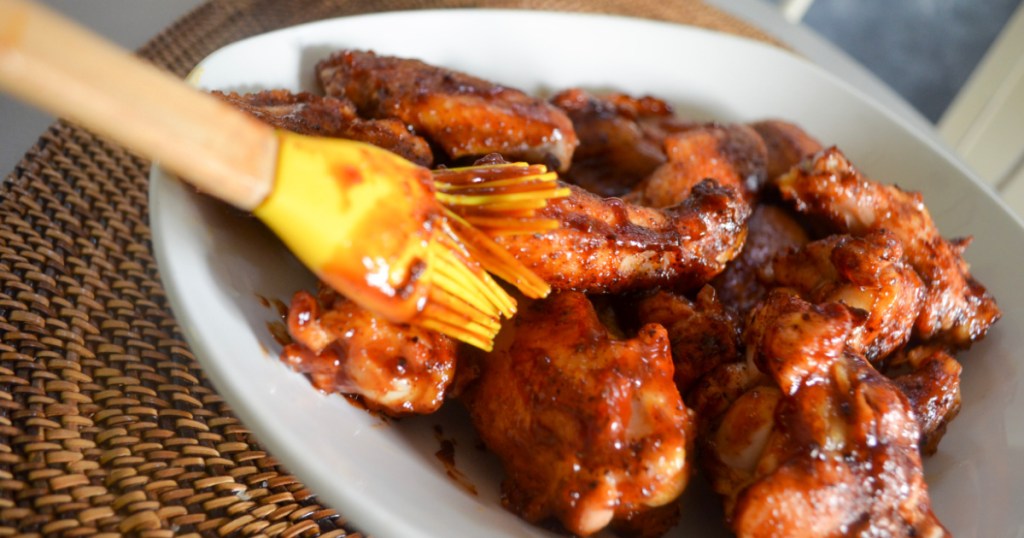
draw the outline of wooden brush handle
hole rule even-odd
[[[253,210],[269,193],[274,181],[277,140],[272,128],[189,86],[169,73],[161,71],[52,11],[24,0],[0,0],[0,88],[46,111],[72,120],[156,161],[207,193],[246,210]]]

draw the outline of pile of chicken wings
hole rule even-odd
[[[953,356],[984,336],[1001,314],[992,296],[973,278],[963,256],[970,238],[942,238],[919,194],[864,176],[837,147],[826,147],[796,125],[776,119],[749,123],[707,123],[678,118],[667,103],[655,97],[567,89],[546,99],[422,61],[347,49],[322,60],[315,69],[322,94],[269,91],[220,97],[279,128],[371,142],[428,167],[515,160],[543,163],[558,171],[572,193],[542,211],[561,226],[547,233],[495,237],[496,241],[554,287],[547,299],[520,303],[520,312],[504,326],[491,353],[470,349],[430,330],[388,323],[329,289],[296,292],[287,319],[292,340],[281,357],[323,391],[357,395],[370,409],[396,416],[434,412],[448,399],[466,405],[482,442],[504,462],[503,500],[506,507],[529,521],[585,537],[608,527],[625,536],[657,537],[676,524],[680,495],[695,472],[703,473],[723,500],[725,521],[738,536],[948,536],[933,513],[922,471],[922,455],[932,453],[960,407],[960,364]]]

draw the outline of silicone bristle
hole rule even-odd
[[[515,302],[490,276],[486,271],[475,262],[460,258],[451,247],[439,245],[438,249],[443,249],[442,254],[436,257],[434,268],[436,272],[431,277],[432,281],[450,294],[458,298],[483,313],[491,317],[505,316],[510,317],[515,313]]]
[[[517,217],[534,217],[536,211],[546,206],[549,200],[569,195],[568,188],[559,187],[556,174],[542,165],[528,165],[524,163],[509,163],[504,164],[434,170],[434,176],[437,200],[459,214],[487,215],[493,217],[507,217],[512,212]],[[497,234],[502,234],[501,230],[495,230]]]
[[[502,247],[493,242],[490,237],[475,228],[463,219],[449,211],[449,218],[453,229],[474,259],[478,261],[486,270],[513,285],[529,298],[541,298],[547,296],[550,292],[550,286],[542,279]]]
[[[449,321],[437,308],[429,308],[424,311],[424,317],[417,323],[428,329],[434,330],[485,351],[490,351],[493,347],[493,340],[497,333],[485,330],[475,324],[466,322],[457,318],[453,321]]]

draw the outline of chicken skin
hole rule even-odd
[[[324,392],[359,396],[368,408],[393,416],[433,413],[443,404],[446,390],[453,379],[456,362],[456,346],[454,340],[434,331],[418,327],[391,323],[325,287],[321,291],[319,300],[306,291],[299,291],[294,295],[288,312],[287,327],[294,342],[284,347],[281,359],[297,371],[308,374],[314,387]]]
[[[540,234],[503,236],[494,239],[556,290],[613,293],[663,286],[684,290],[697,289],[724,269],[726,263],[735,257],[743,243],[746,233],[745,222],[749,213],[749,205],[732,190],[720,187],[710,180],[696,185],[690,196],[678,205],[663,210],[638,206],[614,198],[603,199],[572,185],[569,197],[551,201],[538,215],[559,221],[560,228]]]
[[[676,118],[671,107],[662,100],[649,96],[635,97],[620,93],[595,94],[579,88],[573,88],[560,92],[551,98],[551,103],[565,111],[572,122],[580,143],[573,156],[572,166],[564,176],[567,181],[602,196],[621,196],[630,192],[640,180],[646,177],[665,161],[664,141],[669,134],[686,130],[697,125]]]
[[[836,235],[812,242],[797,250],[780,254],[764,267],[760,277],[766,285],[773,287],[787,287],[798,291],[805,300],[816,304],[838,302],[850,309],[854,320],[848,345],[852,351],[872,361],[886,356],[908,341],[924,297],[924,288],[918,275],[904,262],[902,245],[894,235],[886,231],[874,231],[859,237]]]
[[[846,346],[854,327],[850,310],[836,303],[813,305],[788,292],[776,289],[753,313],[744,335],[749,361],[729,366],[747,372],[744,382],[718,388],[709,383],[700,388],[708,392],[695,410],[708,422],[703,453],[715,490],[725,496],[727,520],[739,537],[838,537],[845,536],[932,537],[949,536],[931,510],[918,447],[920,431],[909,402],[897,386]],[[730,400],[745,383],[747,390]]]
[[[920,195],[872,181],[857,171],[838,149],[829,147],[777,179],[776,183],[783,197],[792,202],[798,211],[820,220],[834,232],[862,235],[872,231],[887,230],[902,242],[907,262],[920,276],[926,287],[924,303],[915,323],[914,335],[923,340],[935,339],[954,348],[965,348],[985,335],[988,329],[1002,315],[994,299],[971,275],[962,254],[970,240],[947,240],[941,237]]]
[[[658,536],[673,522],[654,517],[663,524],[651,526],[650,514],[660,515],[682,492],[689,478],[693,419],[674,384],[668,337],[660,324],[644,325],[635,338],[617,340],[601,322],[589,298],[578,292],[561,292],[527,306],[500,334],[493,352],[477,360],[478,375],[461,396],[485,445],[501,459],[507,475],[502,485],[505,506],[533,523],[555,518],[571,533],[587,536],[609,525],[651,536]]]
[[[427,167],[433,165],[433,154],[426,140],[410,132],[402,122],[392,119],[369,120],[358,117],[354,104],[343,99],[319,96],[306,92],[295,93],[278,89],[246,94],[213,92],[218,97],[237,108],[277,128],[302,134],[355,140],[368,143],[393,152],[419,165]]]
[[[361,115],[373,118],[398,118],[439,147],[451,158],[478,157],[491,153],[499,153],[509,160],[522,159],[563,171],[568,168],[578,141],[571,122],[564,112],[541,99],[532,97],[518,90],[506,87],[459,72],[430,65],[417,60],[378,55],[371,52],[346,50],[338,52],[318,63],[315,69],[320,84],[327,95],[346,98],[355,104]]]

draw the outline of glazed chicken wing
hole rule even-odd
[[[353,104],[343,99],[320,96],[305,92],[293,93],[286,90],[269,90],[247,94],[212,92],[230,104],[275,127],[301,134],[350,139],[368,143],[386,149],[422,166],[430,167],[433,162],[433,154],[426,140],[410,132],[402,122],[392,119],[367,120],[359,117]]]
[[[714,488],[725,496],[727,519],[740,537],[939,537],[948,535],[931,510],[918,449],[920,431],[909,403],[897,386],[846,346],[853,328],[850,311],[838,304],[813,305],[790,293],[776,289],[754,312],[745,333],[749,362],[732,367],[760,372],[748,375],[745,390],[735,397],[742,384],[722,387],[702,385],[709,408],[696,407],[710,423],[703,450]]]
[[[551,98],[551,103],[565,111],[571,120],[580,143],[573,157],[572,165],[565,175],[566,180],[602,196],[621,196],[631,191],[636,184],[666,161],[663,142],[669,134],[691,128],[696,125],[676,119],[671,107],[662,100],[647,96],[635,97],[620,93],[595,94],[578,88],[573,88],[561,92]]]
[[[941,237],[920,195],[872,181],[857,171],[839,150],[832,147],[815,155],[776,180],[783,197],[794,203],[797,210],[821,220],[835,232],[862,235],[872,231],[887,230],[902,242],[908,263],[920,276],[926,287],[924,303],[915,324],[915,334],[922,339],[936,339],[955,348],[964,348],[983,336],[1001,314],[993,297],[971,275],[962,254],[970,240],[949,241]]]
[[[696,381],[707,372],[720,365],[735,362],[741,357],[740,324],[718,301],[714,287],[704,286],[692,302],[684,296],[661,290],[650,296],[640,299],[637,305],[637,318],[641,324],[656,323],[665,327],[670,340],[675,369],[675,383],[684,397]]]
[[[717,291],[720,302],[742,319],[767,292],[770,286],[759,280],[758,274],[769,261],[777,254],[800,247],[810,241],[807,232],[785,209],[773,205],[757,204],[747,223],[748,235],[740,253],[711,283]]]
[[[766,181],[767,150],[761,137],[750,127],[740,124],[700,126],[669,136],[665,141],[665,149],[668,161],[657,168],[637,186],[635,193],[627,199],[643,205],[654,207],[667,207],[677,204],[688,196],[693,186],[706,179],[712,179],[723,186],[731,188],[750,200]]]
[[[924,454],[933,454],[946,431],[948,425],[959,413],[961,403],[960,378],[962,368],[959,362],[943,350],[925,346],[921,346],[903,350],[887,361],[881,371],[890,377],[907,397],[921,430],[921,449]]]
[[[902,245],[894,235],[886,231],[874,231],[859,237],[835,235],[808,244],[800,249],[778,255],[763,268],[761,278],[768,286],[792,288],[806,300],[816,304],[838,302],[850,309],[854,319],[848,344],[852,351],[874,361],[887,355],[908,341],[924,297],[924,288],[918,275],[904,262]]]
[[[749,124],[760,136],[765,143],[767,154],[767,179],[773,179],[787,172],[794,166],[823,149],[823,146],[800,127],[790,122],[780,120],[770,119]]]
[[[749,213],[749,205],[733,191],[707,180],[695,186],[690,196],[678,205],[663,210],[638,206],[614,198],[603,199],[572,185],[569,197],[552,201],[538,214],[561,223],[558,229],[541,234],[504,236],[494,239],[556,289],[610,293],[664,286],[679,289],[696,289],[720,272],[738,252],[746,235],[745,222]]]
[[[532,523],[556,517],[572,534],[589,535],[611,524],[658,535],[668,527],[637,523],[668,506],[679,496],[688,481],[692,418],[672,381],[673,368],[665,329],[655,323],[642,327],[636,337],[624,340],[611,337],[588,298],[579,292],[563,292],[529,305],[500,333],[494,351],[478,360],[479,376],[462,395],[484,444],[500,458],[507,474],[502,486],[506,506]]]
[[[519,91],[451,70],[433,66],[417,60],[377,55],[371,52],[348,50],[339,52],[316,64],[316,75],[326,94],[351,100],[362,114],[374,118],[398,118],[437,145],[451,158],[481,156],[496,152],[511,160],[522,159],[564,171],[568,168],[578,142],[571,122],[564,112],[544,101]]]
[[[456,348],[453,340],[434,331],[414,326],[394,324],[372,313],[329,289],[323,288],[319,300],[306,291],[298,291],[292,299],[287,320],[289,333],[294,342],[286,346],[281,358],[294,369],[309,375],[313,385],[321,391],[360,396],[367,407],[394,416],[432,413],[441,406],[455,370]]]

